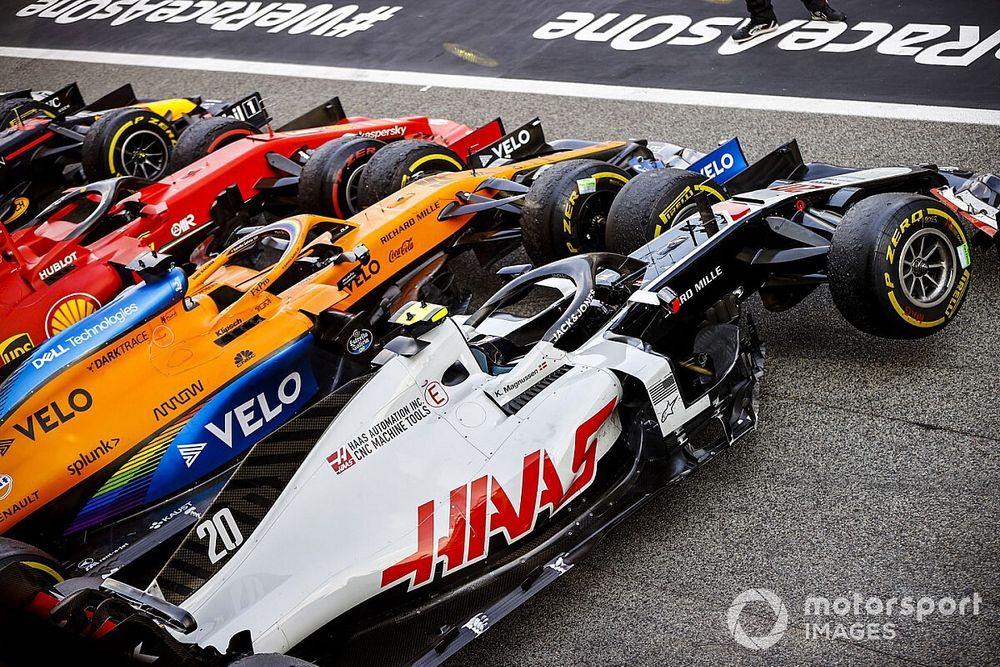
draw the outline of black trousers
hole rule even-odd
[[[772,4],[772,0],[746,0],[747,7],[750,13],[752,19],[756,22],[766,22],[776,20],[776,16]],[[827,0],[801,0],[809,11],[821,9],[827,5]]]

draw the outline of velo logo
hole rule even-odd
[[[758,588],[745,591],[736,597],[727,612],[726,620],[731,636],[738,644],[752,650],[765,650],[776,644],[782,637],[788,626],[788,612],[781,599],[774,593],[768,589]],[[740,620],[741,615],[744,609],[749,603],[762,602],[769,606],[775,617],[775,621],[770,631],[762,635],[756,636],[750,636],[743,627]]]

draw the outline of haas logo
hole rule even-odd
[[[407,580],[411,589],[427,584],[435,577],[436,563],[443,562],[444,576],[486,557],[489,551],[491,535],[502,534],[510,544],[528,536],[534,528],[537,515],[546,508],[556,512],[589,486],[595,480],[598,445],[596,436],[601,426],[612,416],[617,400],[614,399],[576,429],[570,479],[566,483],[547,452],[541,450],[530,453],[523,459],[520,492],[513,496],[500,480],[490,475],[484,475],[452,490],[449,495],[450,503],[442,503],[440,507],[450,507],[447,536],[436,534],[436,500],[429,500],[417,508],[417,551],[382,572],[382,588]]]

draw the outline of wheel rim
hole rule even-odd
[[[693,203],[686,205],[680,209],[668,226],[663,231],[667,229],[671,229],[677,226],[682,222],[693,216],[697,213],[697,205]]]
[[[359,197],[359,190],[360,178],[366,166],[364,163],[349,173],[345,187],[345,197],[348,215],[352,215],[356,213],[360,210]]]
[[[122,145],[120,153],[122,158],[123,171],[127,174],[152,180],[161,175],[165,171],[169,149],[166,141],[159,135],[151,131],[144,130],[136,132],[125,139]]]
[[[579,239],[582,252],[605,250],[605,237],[608,212],[617,192],[604,191],[591,194],[581,203],[581,221]]]
[[[932,308],[940,304],[949,296],[956,274],[956,254],[950,239],[941,230],[926,228],[917,232],[907,240],[900,253],[899,277],[902,289],[906,297],[914,304],[923,308]]]

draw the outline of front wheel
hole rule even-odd
[[[580,253],[606,250],[605,244],[606,226],[613,201],[629,180],[629,176],[621,169],[606,162],[590,159],[573,159],[548,166],[536,177],[524,199],[520,223],[525,250],[535,264],[540,265]]]
[[[169,170],[175,172],[203,158],[222,147],[259,132],[257,128],[243,121],[225,116],[217,116],[195,121],[182,132],[174,148]]]
[[[159,180],[167,171],[172,150],[177,138],[174,128],[163,116],[142,108],[124,108],[106,112],[89,128],[82,146],[82,163],[84,172],[88,180],[93,181],[120,176],[134,176],[150,180]]]
[[[19,97],[0,101],[0,129],[17,126],[26,120],[40,115],[49,118],[54,118],[55,114],[51,109],[29,97]]]
[[[430,141],[413,139],[403,139],[391,143],[372,156],[360,177],[358,188],[358,202],[360,207],[365,208],[371,206],[401,189],[411,182],[437,173],[462,171],[465,167],[461,158],[447,147]]]
[[[894,339],[912,339],[926,337],[944,328],[957,314],[964,300],[971,277],[969,247],[964,232],[956,219],[935,200],[922,196],[898,193],[871,196],[850,209],[835,230],[828,260],[831,296],[838,309],[851,324],[866,333]]]
[[[642,173],[635,177],[624,187],[611,208],[608,219],[606,244],[609,251],[628,255],[669,229],[697,212],[695,196],[700,192],[705,194],[711,205],[726,200],[725,190],[716,182],[697,173],[681,169],[665,168]]]
[[[300,210],[307,212],[344,219],[356,214],[362,208],[359,202],[359,186],[366,167],[373,157],[385,144],[380,140],[363,137],[352,136],[334,139],[317,148],[308,159],[301,172],[298,198]]]
[[[31,570],[40,584],[46,586],[58,584],[63,581],[64,577],[59,563],[52,557],[41,550],[16,540],[0,537],[0,572],[6,567],[16,563],[26,567]]]

